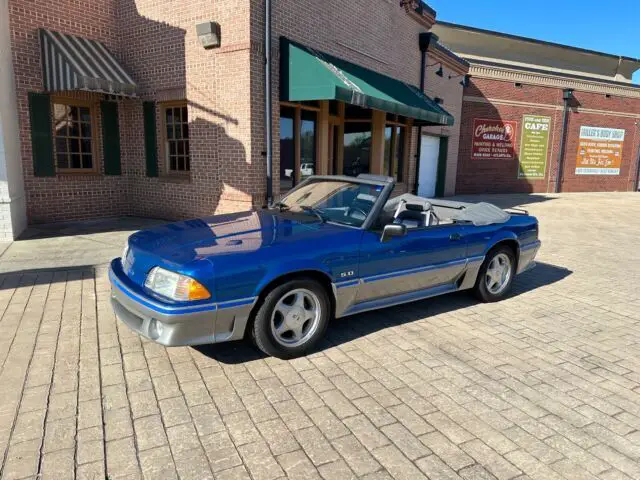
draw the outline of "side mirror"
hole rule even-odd
[[[407,227],[402,224],[389,224],[384,227],[381,239],[381,242],[384,243],[390,241],[394,237],[400,237],[406,235],[407,231]]]

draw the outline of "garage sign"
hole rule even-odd
[[[471,158],[473,160],[511,160],[515,158],[515,139],[518,122],[487,119],[479,119],[474,119]]]
[[[545,177],[547,162],[551,117],[532,115],[524,115],[520,146],[518,177],[520,179],[524,178],[541,179]]]
[[[581,126],[580,131],[579,141],[576,164],[576,175],[619,175],[621,166],[623,145],[625,133],[624,129],[605,128],[585,126]]]

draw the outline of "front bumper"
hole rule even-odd
[[[111,285],[111,303],[116,317],[134,331],[147,338],[165,346],[185,346],[224,342],[243,338],[245,329],[256,298],[236,300],[227,302],[180,306],[161,303],[151,297],[134,290],[131,286],[127,285],[128,281],[121,268],[119,259],[114,259],[108,272]]]

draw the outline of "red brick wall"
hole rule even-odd
[[[130,198],[130,213],[167,218],[181,218],[249,208],[256,203],[255,195],[263,195],[251,159],[251,146],[249,10],[248,2],[236,0],[195,0],[179,3],[169,0],[119,0],[130,7],[120,11],[120,27],[124,43],[138,47],[125,50],[125,65],[139,82],[141,99],[159,101],[187,99],[189,120],[191,172],[187,180],[166,174],[165,160],[161,156],[161,108],[157,107],[159,178],[145,176],[145,162],[142,138],[130,137],[126,161]],[[197,24],[212,20],[220,23],[223,41],[221,49],[205,50],[199,43],[195,29]],[[133,102],[129,105],[126,114],[131,124],[142,126],[142,104]]]
[[[464,93],[458,173],[455,192],[460,194],[479,193],[548,192],[554,191],[560,142],[563,105],[563,89],[550,87],[525,84],[517,88],[513,82],[482,78],[473,78]],[[568,119],[561,191],[625,191],[634,189],[637,172],[638,148],[640,137],[636,123],[640,120],[640,99],[616,96],[607,99],[605,94],[574,90],[574,98]],[[575,175],[579,130],[582,125],[625,129],[625,137],[620,175]],[[552,118],[546,174],[543,179],[518,179],[518,158],[521,137],[522,119],[525,114],[544,115]],[[516,156],[513,160],[471,160],[471,151],[474,118],[513,120],[518,122],[515,146]]]
[[[245,0],[191,0],[185,3],[166,0],[94,0],[83,5],[68,0],[53,3],[42,0],[21,1],[10,0],[9,5],[19,110],[28,217],[30,223],[80,219],[127,214],[172,218],[181,218],[223,211],[246,209],[264,199],[264,165],[256,165],[251,145],[252,137],[250,81],[249,2]],[[46,178],[33,176],[27,93],[43,90],[37,28],[45,28],[103,41],[138,83],[138,98],[118,100],[120,127],[121,155],[123,176],[107,176],[103,174],[102,142],[99,109],[96,126],[100,171],[92,175],[60,175]],[[158,153],[161,175],[156,178],[146,177],[142,107],[143,100],[187,100],[190,124],[191,175],[184,180],[166,175],[164,159],[160,158],[161,124],[158,106]],[[219,22],[223,33],[223,47],[207,51],[200,45],[195,30],[197,23],[212,20]],[[98,105],[103,95],[87,93],[70,93],[64,95],[88,99]]]
[[[346,60],[414,85],[420,85],[420,53],[418,45],[418,35],[428,30],[413,19],[399,6],[399,2],[378,0],[358,0],[346,2],[339,0],[316,1],[312,0],[281,0],[273,3],[272,19],[274,60],[273,79],[274,139],[274,177],[279,171],[279,123],[277,114],[279,110],[278,71],[278,39],[281,35]],[[435,75],[436,67],[430,67],[427,72],[425,86],[427,94],[445,99],[444,107],[456,118],[455,126],[444,128],[434,127],[430,133],[458,138],[462,88],[459,84],[460,79],[448,79],[449,74],[455,74],[445,67],[445,76],[441,78]],[[255,82],[254,109],[262,114],[262,87],[263,77],[262,56],[256,55],[252,64]],[[258,44],[263,44],[263,1],[254,1],[252,5],[252,40]],[[413,188],[415,177],[416,129],[413,129],[407,179],[398,190],[405,191]],[[452,193],[455,175],[455,164],[457,157],[457,140],[450,141],[448,169],[454,176],[447,182]],[[255,139],[264,145],[262,128],[258,124]],[[274,180],[274,189],[277,193],[279,186]]]
[[[266,187],[266,173],[263,106],[263,1],[235,0],[94,0],[80,4],[76,1],[9,0],[10,22],[20,117],[21,140],[29,223],[35,223],[127,214],[174,218],[246,209],[264,203]],[[92,175],[61,175],[46,178],[33,176],[27,94],[31,91],[43,91],[37,28],[47,28],[104,42],[138,83],[138,98],[119,100],[122,176],[105,176],[103,172],[102,146],[99,111],[96,126],[100,171]],[[426,29],[408,16],[397,2],[360,0],[354,2],[285,0],[274,3],[273,50],[274,173],[279,171],[278,36],[283,35],[415,85],[419,82],[418,34]],[[160,107],[158,111],[158,154],[161,176],[154,178],[146,177],[142,101],[187,100],[190,125],[191,174],[185,180],[165,175],[164,159],[160,157]],[[427,76],[428,93],[445,99],[445,107],[457,115],[461,102],[459,89],[453,89],[431,69]],[[222,48],[207,51],[199,44],[195,29],[198,23],[213,20],[221,24]],[[406,188],[413,184],[415,167],[414,138]],[[87,93],[70,93],[98,104],[103,95]],[[458,125],[437,133],[458,137]],[[449,153],[455,167],[455,141]],[[276,195],[279,182],[273,181]]]
[[[121,215],[127,212],[127,200],[126,185],[120,177],[107,177],[100,173],[96,175],[62,175],[54,177],[33,177],[33,169],[28,102],[28,91],[42,91],[42,81],[38,27],[85,36],[102,41],[117,57],[119,49],[118,38],[116,31],[116,0],[94,0],[80,4],[73,0],[62,0],[54,2],[43,0],[9,0],[9,14],[21,142],[21,147],[28,218],[31,223],[87,218],[87,212],[91,212],[91,216]],[[97,124],[99,152],[101,158],[101,128]],[[75,93],[76,97],[97,100],[96,96]]]

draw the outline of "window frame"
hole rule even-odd
[[[321,107],[308,104],[284,101],[279,101],[280,112],[283,107],[292,108],[294,112],[293,120],[294,148],[294,162],[293,183],[292,188],[279,194],[283,195],[291,191],[307,179],[301,179],[301,172],[300,172],[302,161],[301,162],[302,150],[301,139],[302,115],[302,110],[316,113],[314,137],[315,146],[314,159],[314,165],[315,175],[318,175],[320,170],[320,162],[323,161],[320,157],[320,144],[318,131],[320,127],[320,117]]]
[[[386,118],[384,128],[392,128],[392,134],[390,148],[391,157],[389,160],[388,171],[381,173],[394,178],[399,185],[403,185],[407,182],[409,153],[412,127],[412,123],[409,119],[399,120],[398,115],[391,115],[391,118]],[[398,136],[398,127],[403,129],[404,136],[400,135],[403,143],[402,148],[402,158],[398,158],[398,162],[402,164],[400,169],[399,167],[397,172],[401,174],[401,181],[397,177],[393,175],[394,166],[393,162],[394,152],[397,148]],[[384,168],[385,158],[383,158],[383,170]]]
[[[96,101],[80,99],[57,95],[52,95],[50,99],[50,109],[52,125],[52,129],[53,155],[56,174],[67,175],[94,175],[100,172],[100,167],[101,159],[99,156],[99,149],[100,135],[98,131],[98,110]],[[89,109],[91,134],[91,148],[92,164],[91,168],[72,168],[74,167],[60,168],[58,165],[58,157],[56,137],[55,110],[55,105],[63,105],[69,107],[81,107]],[[78,139],[81,140],[83,137],[79,135]],[[63,138],[70,138],[68,135]],[[67,155],[72,155],[68,151]],[[71,164],[69,156],[69,166]]]
[[[163,175],[181,178],[188,178],[191,174],[191,128],[188,113],[188,101],[186,100],[174,100],[161,102],[157,102],[158,110],[160,117],[160,143],[159,148],[161,159],[161,171]],[[189,136],[186,140],[189,145],[189,153],[187,157],[189,158],[189,169],[184,170],[170,169],[170,160],[168,146],[166,112],[168,108],[187,108],[187,125],[189,125]]]

